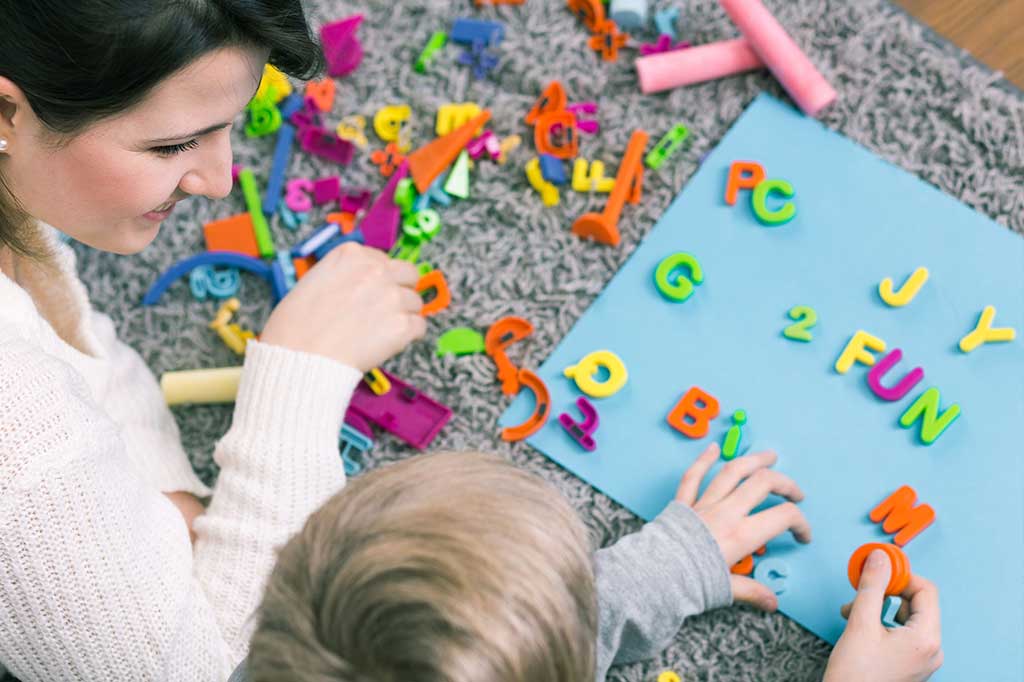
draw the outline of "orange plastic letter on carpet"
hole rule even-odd
[[[432,270],[420,278],[415,288],[418,293],[423,294],[433,289],[437,291],[434,298],[423,306],[421,310],[421,315],[428,317],[436,314],[446,309],[451,303],[450,291],[443,273],[439,270]]]
[[[702,438],[707,435],[711,421],[719,415],[719,404],[717,399],[696,386],[690,388],[669,414],[667,420],[670,425],[688,437],[694,439]]]
[[[766,176],[763,166],[757,162],[745,161],[736,161],[731,164],[729,171],[725,195],[725,202],[729,205],[735,205],[739,189],[753,189],[764,180]]]
[[[894,543],[900,547],[904,546],[932,523],[935,519],[935,513],[932,507],[926,504],[914,506],[917,499],[917,494],[914,489],[909,486],[904,485],[893,493],[880,504],[871,511],[869,517],[872,522],[877,523],[884,521],[883,530],[887,533],[895,533]]]

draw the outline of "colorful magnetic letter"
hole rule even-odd
[[[776,558],[768,558],[759,560],[755,568],[753,576],[755,580],[765,585],[777,595],[785,592],[785,584],[790,572],[788,564],[783,560]]]
[[[538,430],[546,423],[550,409],[550,394],[545,384],[535,373],[528,369],[520,368],[517,374],[517,383],[532,390],[535,396],[535,409],[531,417],[521,424],[515,427],[504,428],[501,434],[502,439],[508,442],[514,442],[527,438]]]
[[[545,89],[525,118],[526,125],[534,125],[540,117],[548,113],[560,111],[566,108],[567,104],[567,97],[563,85],[558,81],[552,81]]]
[[[407,105],[392,105],[381,108],[374,116],[373,125],[376,133],[384,142],[398,142],[403,123],[411,117],[411,108]]]
[[[796,322],[782,330],[785,337],[795,341],[808,342],[812,341],[813,337],[809,330],[815,326],[817,322],[817,314],[815,310],[809,306],[799,305],[792,308],[788,311],[788,316]]]
[[[891,307],[902,307],[911,302],[923,286],[927,282],[929,275],[928,269],[924,267],[919,267],[910,275],[898,291],[894,291],[894,281],[890,278],[886,278],[881,281],[878,289],[880,298]]]
[[[414,183],[411,178],[406,177],[399,181],[396,187],[394,195],[394,203],[400,210],[402,215],[406,216],[414,212],[413,208],[417,195]]]
[[[900,594],[909,584],[911,576],[911,569],[909,560],[901,549],[895,545],[888,543],[868,543],[858,548],[851,556],[848,566],[848,577],[851,585],[856,591],[858,587],[864,563],[873,550],[879,549],[885,552],[889,558],[892,568],[890,580],[885,591],[886,595],[892,596]]]
[[[856,361],[869,367],[875,365],[875,357],[868,349],[880,352],[886,350],[886,342],[862,330],[857,330],[835,363],[835,371],[840,374],[846,374]]]
[[[969,353],[984,343],[995,342],[1006,342],[1014,340],[1016,334],[1015,329],[1007,327],[1001,328],[994,328],[990,325],[995,321],[996,309],[990,305],[984,308],[975,329],[961,339],[958,346],[962,352]]]
[[[374,368],[365,374],[363,379],[368,387],[373,391],[375,395],[386,395],[391,389],[391,383],[379,368]]]
[[[729,571],[733,574],[738,575],[748,576],[752,574],[754,569],[754,562],[753,555],[747,555],[731,567]]]
[[[444,136],[460,128],[481,113],[481,108],[476,103],[469,102],[465,103],[449,103],[438,108],[435,131],[437,136]],[[477,136],[474,131],[473,137]]]
[[[280,111],[276,105],[266,100],[253,100],[249,106],[249,120],[246,125],[244,131],[248,137],[260,137],[269,135],[277,131],[281,126],[283,121]]]
[[[791,201],[784,202],[781,207],[773,211],[768,208],[767,201],[768,194],[775,193],[788,199],[793,197],[795,193],[791,184],[787,181],[779,179],[763,180],[756,186],[751,196],[751,206],[758,219],[762,224],[775,226],[787,223],[796,215],[796,205]]]
[[[867,374],[867,382],[873,393],[880,398],[887,401],[897,401],[901,399],[915,387],[924,377],[924,370],[918,366],[909,372],[895,385],[891,388],[885,388],[880,381],[892,367],[899,363],[902,357],[902,350],[897,348],[891,351],[879,361]]]
[[[711,420],[717,417],[719,413],[719,403],[715,398],[698,387],[694,386],[682,397],[669,414],[667,418],[669,425],[678,430],[689,438],[696,439],[702,438],[707,435]]]
[[[557,185],[565,184],[567,181],[565,170],[561,160],[547,154],[541,154],[539,158],[543,177],[547,181]]]
[[[694,293],[694,285],[700,285],[704,280],[702,269],[696,258],[688,253],[680,252],[669,256],[662,260],[656,269],[654,279],[657,287],[663,296],[673,301],[682,302],[688,299]],[[683,269],[689,270],[690,277],[676,271]],[[671,280],[672,274],[676,274],[675,281]]]
[[[447,42],[447,36],[445,32],[441,31],[437,31],[432,34],[423,50],[414,65],[414,70],[421,74],[426,72],[428,64],[431,62],[434,56]]]
[[[628,373],[626,367],[620,358],[609,350],[598,350],[588,354],[578,363],[569,367],[564,370],[564,376],[575,380],[577,387],[588,396],[596,398],[606,398],[612,396],[624,387],[628,379]],[[600,367],[604,367],[610,373],[606,381],[598,381],[594,376]]]
[[[902,599],[898,596],[887,596],[883,601],[883,605],[881,617],[881,622],[883,626],[890,628],[901,626],[896,620],[899,610],[902,604]]]
[[[578,192],[594,192],[609,193],[615,188],[615,179],[604,177],[605,165],[600,160],[589,164],[585,159],[577,158],[574,163],[572,177],[572,189]]]
[[[285,204],[292,212],[302,213],[311,210],[313,206],[312,200],[307,193],[313,191],[315,183],[303,177],[287,181],[285,195]]]
[[[546,181],[543,177],[539,159],[535,157],[528,162],[525,167],[525,171],[530,184],[540,195],[544,206],[555,206],[559,204],[560,196],[558,188],[551,183]]]
[[[330,78],[326,78],[316,81],[309,81],[306,86],[305,93],[306,97],[312,99],[319,110],[323,112],[330,112],[333,106],[336,90],[336,84],[334,80]]]
[[[747,423],[747,415],[745,411],[741,409],[734,412],[732,418],[734,425],[729,428],[726,434],[721,451],[723,459],[729,460],[735,457],[738,452],[742,434],[740,429]]]
[[[451,299],[450,291],[443,273],[439,270],[433,270],[422,276],[418,281],[415,288],[418,293],[423,294],[433,289],[437,291],[433,300],[424,304],[420,314],[425,317],[432,316],[444,310],[450,305]]]
[[[933,387],[923,393],[903,414],[900,418],[899,423],[903,428],[910,428],[919,418],[921,419],[920,438],[921,442],[926,445],[932,444],[960,415],[960,407],[955,402],[939,416],[940,393],[937,388]]]
[[[763,166],[757,162],[743,161],[736,161],[731,164],[729,171],[725,195],[725,202],[729,205],[735,205],[739,189],[753,189],[765,179],[765,172]]]
[[[658,170],[663,165],[664,161],[678,149],[688,137],[688,130],[685,125],[678,124],[666,133],[650,152],[645,156],[645,163],[651,170]]]
[[[933,522],[936,516],[933,508],[927,504],[914,506],[917,499],[917,492],[909,486],[904,485],[894,492],[870,512],[869,517],[873,523],[883,522],[883,530],[887,533],[896,533],[893,542],[902,548]]]
[[[355,144],[361,148],[366,148],[369,144],[365,134],[366,124],[365,117],[360,115],[350,115],[342,118],[336,129],[336,133],[340,139],[346,140]]]
[[[677,40],[676,27],[680,14],[680,10],[677,6],[669,9],[658,11],[655,15],[655,24],[660,35],[668,35],[673,41]]]
[[[417,243],[429,241],[434,238],[441,228],[441,222],[439,214],[431,208],[408,215],[403,222],[402,230],[404,235],[408,237],[413,242]]]
[[[584,418],[582,423],[577,423],[569,413],[562,413],[559,417],[559,423],[572,438],[582,447],[589,452],[595,451],[597,446],[592,436],[596,431],[599,425],[599,416],[595,407],[585,397],[581,396],[577,398],[576,403]]]
[[[241,283],[240,272],[235,268],[229,268],[218,270],[211,266],[203,266],[193,269],[189,277],[191,293],[198,301],[204,301],[209,297],[224,299],[233,297],[237,292]]]

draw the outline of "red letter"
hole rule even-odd
[[[725,202],[729,205],[735,205],[739,189],[752,189],[765,179],[765,172],[763,166],[757,162],[743,161],[736,161],[731,164],[729,171],[725,196]]]
[[[935,512],[931,506],[924,504],[914,507],[917,495],[913,488],[904,485],[870,512],[869,518],[873,522],[878,523],[884,519],[883,530],[887,533],[893,533],[899,531],[894,538],[894,543],[902,547],[932,523],[935,518]]]
[[[692,387],[681,399],[669,414],[667,420],[670,425],[690,438],[697,439],[702,438],[707,435],[711,420],[719,415],[719,405],[717,399],[697,387]]]

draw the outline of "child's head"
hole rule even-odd
[[[597,618],[590,549],[586,531],[571,507],[551,485],[492,456],[479,453],[444,453],[413,458],[357,477],[310,518],[303,529],[282,550],[260,609],[258,629],[252,640],[249,670],[252,681],[458,682],[574,682],[593,679]]]

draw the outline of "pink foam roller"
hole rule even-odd
[[[635,61],[642,92],[647,94],[724,77],[763,67],[762,61],[743,38],[738,38],[640,58]]]
[[[809,115],[814,116],[836,99],[837,93],[814,66],[775,18],[759,0],[718,0],[760,58],[801,109]]]

